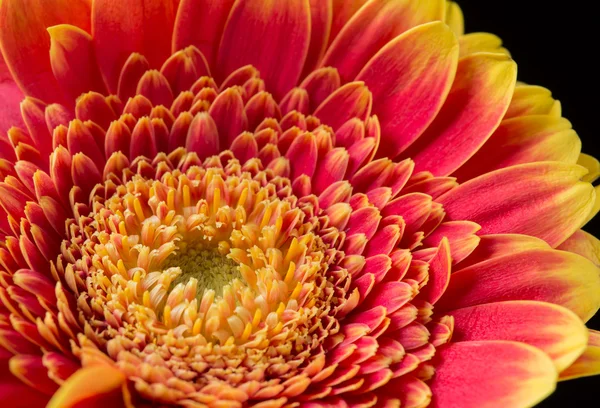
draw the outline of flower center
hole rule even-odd
[[[242,279],[239,269],[239,265],[234,261],[213,250],[206,248],[190,247],[186,245],[181,245],[178,252],[171,256],[167,259],[164,268],[177,267],[181,269],[181,274],[173,282],[172,287],[176,287],[180,283],[186,285],[192,277],[197,280],[197,298],[201,299],[206,290],[214,290],[217,296],[223,296],[223,286],[230,284],[235,279]]]

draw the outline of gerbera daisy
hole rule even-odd
[[[581,152],[581,142],[547,89],[517,82],[517,66],[495,35],[463,33],[462,13],[455,3],[442,0],[1,0],[0,5],[1,90],[0,137],[0,399],[11,407],[151,406],[226,407],[528,407],[552,393],[558,380],[600,373],[600,333],[584,327],[600,306],[600,242],[580,229],[600,208],[592,182],[600,173],[600,163]]]

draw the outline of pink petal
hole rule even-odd
[[[218,70],[221,77],[225,77],[238,68],[248,64],[255,66],[260,72],[269,90],[279,99],[295,86],[300,76],[308,50],[310,39],[310,7],[308,1],[300,0],[290,0],[283,2],[264,2],[260,0],[238,0],[233,6],[226,25],[221,42],[218,58]]]
[[[533,249],[513,254],[509,254],[480,262],[452,274],[452,278],[444,296],[436,306],[441,309],[450,310],[487,303],[511,300],[535,300],[548,302],[563,306],[573,311],[584,321],[589,319],[600,307],[600,275],[596,266],[588,260],[578,255],[567,252],[548,249]]]
[[[537,348],[521,343],[509,341],[475,341],[455,343],[441,349],[437,354],[436,372],[429,385],[433,394],[431,408],[459,407],[468,408],[525,407],[534,405],[555,390],[557,374],[549,357]]]
[[[437,199],[443,205],[449,220],[469,220],[481,225],[483,234],[513,233],[529,235],[543,239],[554,247],[563,242],[584,223],[594,204],[595,192],[590,184],[578,181],[587,170],[578,166],[554,162],[542,162],[515,166],[485,174],[463,184]]]
[[[415,171],[427,170],[437,176],[445,176],[453,172],[465,162],[480,148],[496,129],[508,108],[516,82],[516,64],[508,57],[502,54],[490,54],[480,53],[462,58],[459,62],[455,81],[444,105],[434,121],[412,146],[402,154],[413,159],[416,164]]]
[[[396,37],[413,27],[433,21],[442,19],[445,9],[444,1],[432,0],[424,3],[419,0],[373,0],[365,4],[352,18],[335,39],[329,48],[320,66],[330,66],[338,69],[340,75],[344,81],[352,81],[367,62],[389,42]],[[418,53],[422,51],[417,44],[414,48]],[[454,39],[454,46],[458,45]]]

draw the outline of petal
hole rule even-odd
[[[464,181],[488,172],[518,164],[543,161],[558,161],[572,164],[576,163],[580,155],[581,147],[581,141],[568,120],[548,115],[533,115],[504,120],[490,138],[478,152],[453,174],[460,181]]]
[[[50,37],[45,28],[60,24],[72,24],[86,31],[90,30],[90,7],[88,1],[54,0],[5,0],[0,3],[0,47],[7,65],[10,69],[16,82],[26,95],[33,96],[49,103],[62,101],[64,97],[61,89],[52,72],[48,50],[50,46]]]
[[[555,390],[557,374],[549,357],[539,349],[522,343],[507,341],[477,341],[454,343],[439,350],[436,356],[439,360],[436,366],[436,372],[429,385],[433,394],[431,408],[459,407],[464,408],[523,408],[533,406]]]
[[[427,284],[422,290],[420,294],[421,298],[429,303],[434,304],[441,298],[448,286],[450,280],[451,264],[452,258],[451,258],[449,242],[447,238],[443,238],[439,245],[435,254],[432,259],[428,262],[429,266],[429,276]]]
[[[578,230],[570,237],[559,246],[556,248],[561,250],[571,252],[582,256],[588,259],[598,266],[600,267],[600,240],[588,233],[582,230]]]
[[[600,308],[600,274],[598,268],[590,261],[578,255],[563,251],[548,249],[533,249],[525,251],[493,258],[473,265],[452,274],[452,278],[445,294],[436,306],[441,309],[450,310],[487,303],[511,300],[535,300],[549,302],[563,306],[575,312],[582,320],[587,321]]]
[[[539,86],[525,85],[516,86],[508,111],[506,112],[505,119],[518,116],[535,115],[544,115],[548,114],[560,117],[560,106],[559,102],[554,100],[551,93],[548,89]]]
[[[97,365],[80,369],[66,381],[54,395],[48,404],[46,408],[59,408],[82,407],[99,408],[108,406],[115,407],[125,407],[124,399],[127,397],[124,394],[126,378],[120,370],[106,365]]]
[[[6,407],[17,408],[40,408],[44,407],[48,401],[49,397],[34,389],[24,383],[10,372],[8,365],[8,359],[9,355],[3,356],[4,349],[0,349],[0,400]]]
[[[460,37],[460,57],[480,52],[501,53],[510,56],[510,53],[506,49],[502,47],[502,40],[494,34],[486,33],[469,33],[471,34],[464,35]]]
[[[330,39],[330,44],[335,39],[341,30],[352,17],[368,0],[332,0],[333,10],[333,18]]]
[[[366,3],[352,18],[335,39],[329,48],[320,65],[322,67],[330,66],[336,68],[344,82],[353,80],[367,62],[383,47],[390,41],[404,32],[416,26],[433,21],[442,19],[445,7],[444,0],[432,0],[425,2],[418,0],[373,0]],[[416,46],[417,51],[421,50]]]
[[[323,56],[327,48],[329,41],[333,15],[333,7],[332,0],[310,0],[311,30],[311,37],[309,49],[303,70],[302,77],[303,78],[310,74],[315,68]]]
[[[334,132],[349,120],[354,118],[358,118],[364,121],[370,116],[373,101],[371,93],[363,82],[359,81],[349,83],[339,88],[321,103],[314,113],[322,122],[333,128]]]
[[[380,120],[382,129],[381,152],[388,157],[394,157],[412,143],[431,123],[441,108],[450,90],[456,71],[458,56],[457,40],[448,27],[438,21],[413,28],[391,41],[375,55],[358,75],[357,79],[363,81],[373,94],[374,112]]]
[[[0,134],[4,134],[13,126],[24,128],[24,126],[20,111],[19,104],[23,99],[24,95],[14,81],[0,52],[0,94],[4,96],[0,101]]]
[[[449,220],[471,220],[481,225],[483,234],[514,233],[529,235],[543,239],[554,247],[560,244],[581,227],[594,206],[595,194],[592,185],[578,181],[585,173],[585,169],[579,166],[556,162],[540,162],[513,166],[480,176],[465,183],[437,199],[443,205]]]
[[[588,344],[588,336],[587,329],[579,317],[566,308],[549,303],[533,301],[507,301],[474,306],[452,311],[450,315],[454,317],[454,330],[452,336],[452,342],[487,340],[508,340],[522,342],[536,347],[545,352],[553,361],[558,373],[569,367],[582,353]]]
[[[250,64],[259,70],[268,90],[273,93],[278,100],[296,85],[301,73],[308,50],[310,38],[310,11],[309,2],[304,0],[289,0],[284,2],[256,0],[239,0],[234,4],[226,25],[220,47],[218,59],[218,73],[223,78],[242,66]]]
[[[565,380],[583,377],[587,376],[600,375],[600,332],[595,330],[589,329],[589,335],[588,344],[582,355],[568,368],[560,374],[560,380]]]
[[[589,182],[594,182],[600,175],[600,162],[595,158],[582,152],[576,164],[586,168],[589,172],[581,180]]]
[[[458,37],[464,35],[464,18],[463,13],[460,7],[456,2],[452,1],[447,1],[447,5],[445,19],[446,23]]]
[[[462,261],[454,271],[463,269],[473,264],[510,254],[513,254],[533,249],[552,249],[544,240],[526,235],[512,234],[494,234],[492,235],[484,235],[480,237],[479,245],[474,250],[463,262]]]
[[[235,0],[222,0],[218,1],[206,0],[181,0],[178,8],[173,37],[173,42],[172,51],[175,52],[192,45],[199,49],[205,57],[210,67],[213,68],[215,65],[220,40],[228,17]]]
[[[163,63],[171,55],[171,41],[176,9],[177,0],[135,0],[128,2],[116,2],[112,0],[94,0],[92,11],[92,34],[98,62],[105,82],[112,93],[116,93],[121,70],[127,60],[133,52],[139,52],[149,61],[151,68],[159,69]]]
[[[62,88],[68,93],[71,98],[76,99],[82,94],[89,91],[96,91],[102,93],[107,93],[97,64],[94,50],[92,37],[82,29],[71,25],[64,24],[47,28],[51,38],[50,53],[50,59],[53,73]]]
[[[459,62],[455,81],[443,107],[431,125],[403,155],[411,158],[416,162],[415,172],[426,170],[437,176],[445,176],[453,172],[471,157],[485,142],[499,125],[509,105],[515,85],[517,71],[516,64],[506,55],[481,53],[462,58]]]

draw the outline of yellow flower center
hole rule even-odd
[[[192,277],[197,280],[197,293],[201,299],[206,290],[214,290],[217,296],[222,296],[224,286],[230,284],[235,279],[242,279],[239,269],[239,265],[232,260],[213,250],[206,248],[190,247],[184,244],[179,246],[179,251],[167,259],[164,269],[175,267],[181,269],[181,274],[173,281],[173,288],[180,284],[186,285]]]

